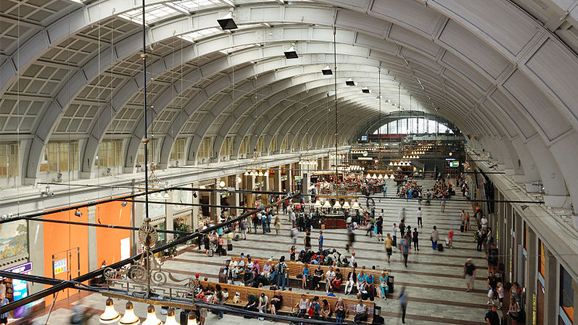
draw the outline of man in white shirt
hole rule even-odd
[[[417,217],[417,221],[418,227],[424,228],[423,227],[423,223],[422,216],[423,218],[423,213],[420,206],[418,209],[416,213]]]
[[[294,211],[291,211],[289,214],[290,220],[292,224],[292,227],[296,227],[296,215]]]
[[[326,285],[326,292],[329,292],[330,287],[331,289],[331,284],[335,278],[336,275],[334,271],[332,266],[331,266],[325,275]]]

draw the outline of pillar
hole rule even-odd
[[[535,307],[533,303],[536,301],[537,293],[537,253],[538,255],[537,246],[537,241],[536,236],[533,230],[529,228],[527,233],[528,237],[526,240],[527,244],[526,267],[526,282],[525,280],[526,296],[525,302],[526,310],[526,320],[532,320],[528,323],[534,323],[535,321],[533,317],[535,313],[534,309]]]
[[[288,192],[293,192],[293,168],[292,164],[288,164],[290,165],[287,165],[287,182],[288,188],[285,190]]]
[[[574,320],[578,320],[578,280],[574,279],[573,284],[573,291],[574,295],[573,299],[574,305]]]
[[[97,250],[97,246],[96,227],[88,227],[88,270],[91,271],[98,269],[100,265],[97,260],[98,254]],[[89,206],[88,209],[88,223],[96,223],[96,216],[95,218],[96,210],[96,206]]]
[[[211,200],[210,204],[213,205],[220,205],[221,203],[221,192],[217,191],[213,191],[211,194]],[[212,207],[211,209],[212,213],[211,214],[212,220],[218,221],[218,219],[221,214],[221,208],[219,207]],[[214,178],[214,183],[213,188],[216,189],[220,189],[219,184],[221,179],[217,178],[215,180]]]
[[[32,274],[37,275],[44,276],[44,263],[51,263],[50,260],[44,260],[44,231],[42,222],[29,222],[28,236],[29,248],[29,253],[30,261],[32,264]],[[45,289],[45,285],[41,284],[37,284],[30,282],[30,294],[33,294],[42,290]]]
[[[273,176],[273,190],[276,191],[280,192],[282,191],[282,187],[281,186],[282,182],[281,178],[282,170],[281,166],[279,166],[275,168],[274,167],[275,173]]]
[[[236,175],[238,174],[234,175],[234,186],[235,190],[240,190],[242,185],[242,174]],[[234,193],[233,205],[236,206],[240,206],[240,201],[241,193],[237,192]],[[244,210],[238,209],[234,209],[235,215],[238,216],[242,214]],[[240,180],[241,182],[238,181]]]
[[[170,204],[165,204],[165,214],[166,230],[174,230],[174,206]],[[172,191],[167,191],[169,197],[165,199],[165,202],[173,202],[172,197],[173,199],[173,195]],[[174,234],[170,234],[166,233],[167,242],[171,242],[174,238]]]
[[[557,262],[556,258],[552,255],[545,246],[545,284],[544,288],[545,292],[544,297],[544,324],[554,324],[558,323],[558,314],[559,310],[558,303],[558,284],[557,280],[558,276]],[[575,293],[576,295],[576,288]]]

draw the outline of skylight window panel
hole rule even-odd
[[[176,1],[171,3],[172,6],[177,7],[188,12],[192,12],[211,7],[219,6],[223,6],[225,4],[219,0],[186,0],[182,1]]]
[[[200,39],[215,35],[222,32],[223,31],[218,28],[214,27],[212,28],[202,29],[179,36],[181,38],[188,41],[193,43],[199,40]]]
[[[166,5],[162,4],[155,4],[157,5],[147,6],[146,8],[145,23],[148,25],[160,21],[169,17],[178,15],[183,13],[176,9]],[[142,24],[142,9],[136,9],[127,12],[118,16],[139,24]]]

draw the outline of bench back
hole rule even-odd
[[[222,289],[228,289],[229,295],[226,304],[232,304],[233,298],[238,291],[243,306],[248,302],[249,295],[252,295],[258,298],[262,292],[270,299],[276,294],[280,294],[283,298],[282,306],[289,308],[297,306],[303,293],[289,291],[271,290],[264,288],[256,288],[236,285],[219,283]],[[324,299],[327,299],[333,312],[338,299],[339,298],[313,294],[304,294],[307,299],[312,300],[315,296],[319,297],[320,304]],[[344,305],[350,314],[355,314],[355,307],[358,301],[354,299],[343,298]],[[375,303],[365,301],[364,303],[368,309],[368,314],[370,318],[373,315]],[[210,289],[214,290],[217,283],[206,281],[201,281],[201,285],[205,288],[209,287]]]

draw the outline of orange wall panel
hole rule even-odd
[[[82,226],[52,223],[43,223],[44,235],[44,275],[48,277],[53,277],[59,279],[71,279],[88,272],[88,227]],[[67,221],[88,222],[88,208],[80,208],[81,216],[77,217],[74,210],[54,213],[43,216],[44,219]],[[66,272],[54,275],[53,268],[53,260],[66,260]],[[57,300],[67,298],[70,292],[66,291],[62,291],[58,293]],[[52,303],[52,297],[47,297],[45,301],[47,305]]]
[[[107,228],[96,228],[97,248],[97,261],[99,266],[104,262],[108,265],[121,260],[121,240],[127,238],[131,238],[131,231],[127,230]],[[132,204],[127,202],[127,206],[123,207],[120,201],[115,201],[97,205],[95,217],[96,222],[101,224],[123,226],[131,226],[132,212]]]

